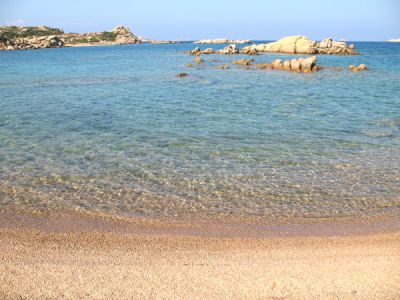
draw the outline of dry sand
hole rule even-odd
[[[200,234],[189,233],[190,225],[144,222],[140,221],[125,225],[120,222],[108,222],[87,218],[59,216],[46,216],[34,217],[25,215],[0,213],[0,299],[42,299],[47,298],[84,299],[400,299],[400,230],[383,233],[331,236],[316,236],[248,237],[243,233],[235,237],[204,234],[217,230],[212,224],[204,225],[208,229]]]

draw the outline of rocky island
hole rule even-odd
[[[234,54],[257,55],[262,52],[271,53],[300,54],[324,54],[333,55],[331,54],[340,55],[356,55],[360,54],[356,50],[353,44],[348,44],[345,42],[337,42],[330,38],[324,39],[323,41],[319,42],[311,40],[304,36],[292,36],[277,40],[279,41],[263,44],[256,44],[244,47],[239,51],[234,43],[220,50],[214,50],[213,48],[209,48],[202,50],[198,47],[189,52],[192,55],[215,54],[227,54],[231,55]]]
[[[220,38],[216,39],[209,39],[201,40],[193,42],[195,44],[250,44],[253,42],[250,40],[232,40],[225,38]]]
[[[320,42],[315,41],[308,38],[304,36],[290,36],[279,40],[278,41],[265,44],[258,44],[249,46],[242,49],[242,53],[245,54],[257,52],[270,52],[275,53],[298,54],[325,54],[348,55],[358,55],[353,44],[348,45],[346,42],[340,42],[336,41],[331,38],[324,39]]]
[[[86,33],[65,33],[62,29],[43,26],[28,27],[18,26],[4,26],[0,28],[0,50],[24,50],[44,48],[56,48],[72,46],[84,46],[107,45],[137,44],[142,42],[140,38],[132,34],[129,28],[123,26],[119,26],[110,31]]]

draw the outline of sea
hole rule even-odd
[[[316,73],[304,74],[231,65],[229,69],[217,69],[222,65],[247,56],[203,55],[204,63],[195,63],[188,52],[197,46],[192,44],[99,46],[0,52],[0,210],[21,209],[31,211],[78,211],[109,214],[123,217],[224,219],[251,220],[297,219],[311,220],[382,215],[398,211],[400,207],[400,43],[376,42],[354,42],[361,55],[352,56],[318,55],[318,64],[324,69]],[[255,64],[301,57],[306,55],[265,54],[253,57]],[[349,64],[358,65],[362,63],[368,65],[368,71],[355,73],[348,70]],[[221,49],[226,45],[201,45]],[[181,72],[188,73],[187,77],[176,77]]]

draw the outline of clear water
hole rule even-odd
[[[184,52],[195,47],[191,44],[169,45],[138,45],[49,49],[0,53],[0,208],[16,207],[45,210],[57,209],[99,211],[124,215],[158,217],[172,217],[181,216],[257,218],[290,217],[318,218],[385,213],[400,207],[400,43],[356,43],[362,56],[318,56],[318,64],[325,66],[346,67],[350,64],[366,63],[371,71],[356,73],[330,68],[315,74],[297,74],[268,70],[249,70],[239,66],[221,71],[215,67],[243,57],[240,56],[206,56],[204,65],[185,68],[194,59]],[[286,55],[271,54],[255,57],[256,62],[268,62],[275,58],[290,58]],[[178,72],[189,72],[188,78],[176,78]]]

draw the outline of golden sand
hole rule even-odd
[[[139,222],[129,225],[138,231],[118,230],[108,224],[102,226],[100,220],[94,228],[79,219],[70,219],[75,226],[69,226],[63,218],[42,217],[38,219],[15,216],[13,223],[9,216],[1,215],[0,224],[0,298],[23,299],[175,299],[400,299],[400,231],[368,235],[342,236],[302,236],[247,238],[242,235],[237,237],[212,236],[187,234],[168,224],[163,227]]]

